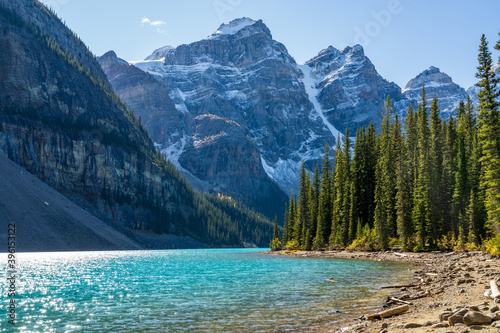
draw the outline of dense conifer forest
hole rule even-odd
[[[392,247],[400,247],[408,252],[441,249],[466,250],[484,249],[494,254],[500,254],[500,103],[499,74],[494,72],[492,58],[484,34],[479,48],[477,74],[480,105],[473,105],[470,99],[461,102],[455,116],[445,120],[440,116],[439,101],[435,96],[429,106],[424,85],[422,89],[422,97],[416,111],[410,106],[403,122],[394,112],[392,101],[388,95],[383,112],[383,122],[378,130],[372,124],[357,131],[354,143],[347,128],[343,139],[338,138],[333,157],[327,143],[321,167],[317,166],[311,176],[302,163],[299,194],[292,193],[284,214],[284,225],[282,235],[275,229],[274,237],[270,245],[272,249],[327,249],[385,250]],[[500,51],[500,40],[494,47]]]

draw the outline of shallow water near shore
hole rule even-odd
[[[194,250],[40,253],[17,253],[18,276],[16,283],[17,329],[24,332],[59,331],[81,332],[270,332],[279,330],[300,331],[326,325],[338,325],[357,314],[372,311],[390,291],[378,290],[380,286],[397,283],[410,277],[409,264],[358,260],[295,258],[260,253],[264,249],[204,249]],[[0,328],[6,332],[11,328],[3,317]],[[6,283],[2,283],[2,295],[6,294]],[[337,282],[325,281],[332,276]]]

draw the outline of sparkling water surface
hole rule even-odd
[[[17,253],[18,276],[16,281],[17,297],[17,329],[13,331],[6,318],[6,299],[4,303],[1,326],[2,332],[18,331],[27,332],[246,332],[305,331],[319,326],[334,325],[377,306],[388,292],[377,288],[410,278],[407,264],[353,260],[297,258],[262,254],[263,249],[201,249],[194,250],[119,251],[111,252]],[[6,295],[6,280],[2,284],[2,295]],[[331,277],[335,278],[336,284],[325,280]],[[3,255],[5,265],[8,256]]]

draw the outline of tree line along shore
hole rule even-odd
[[[337,138],[334,157],[330,159],[330,147],[326,145],[321,167],[316,166],[312,178],[302,163],[298,196],[292,193],[284,214],[284,225],[281,233],[275,218],[274,234],[270,246],[272,250],[285,249],[317,250],[322,249],[383,250],[397,246],[406,251],[422,251],[440,249],[463,250],[485,250],[495,255],[500,254],[500,143],[499,87],[500,77],[495,71],[487,40],[483,34],[479,48],[477,73],[479,105],[474,106],[470,99],[460,102],[456,115],[443,120],[440,115],[439,102],[435,95],[429,106],[424,85],[422,89],[422,97],[416,111],[410,105],[403,122],[394,112],[392,100],[387,95],[382,123],[378,132],[373,124],[358,130],[354,144],[347,128],[343,139]],[[500,50],[500,40],[495,44],[495,49]]]

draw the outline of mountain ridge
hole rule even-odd
[[[194,130],[190,131],[188,118],[192,119],[201,114],[213,114],[236,121],[248,132],[251,139],[256,142],[261,154],[261,163],[268,176],[276,182],[286,194],[291,189],[298,191],[298,173],[302,159],[310,171],[319,163],[326,141],[333,147],[337,138],[342,138],[346,126],[354,136],[355,131],[373,121],[377,127],[381,122],[385,98],[389,94],[394,102],[395,111],[404,119],[409,105],[416,106],[420,97],[421,84],[419,88],[417,82],[429,84],[429,99],[435,93],[444,100],[443,118],[454,111],[458,105],[457,99],[467,97],[465,90],[452,82],[450,77],[431,66],[431,75],[419,74],[408,83],[414,88],[404,90],[396,84],[385,79],[380,75],[359,44],[339,50],[332,46],[328,46],[302,65],[297,64],[284,45],[272,38],[272,34],[262,20],[241,18],[222,25],[207,38],[167,50],[164,60],[128,62],[150,75],[166,88],[176,110],[183,113],[185,129],[172,132],[171,139],[153,138],[167,158],[196,179],[196,173],[186,169],[179,161],[179,157],[190,147]],[[138,113],[145,113],[148,105],[142,104],[134,107]],[[111,74],[110,81],[130,80],[125,77],[118,78]],[[445,80],[448,86],[436,86],[437,79]],[[115,86],[118,94],[127,100],[121,89]],[[299,129],[293,122],[301,122]],[[282,130],[275,131],[278,124]],[[210,190],[210,185],[204,189]]]

